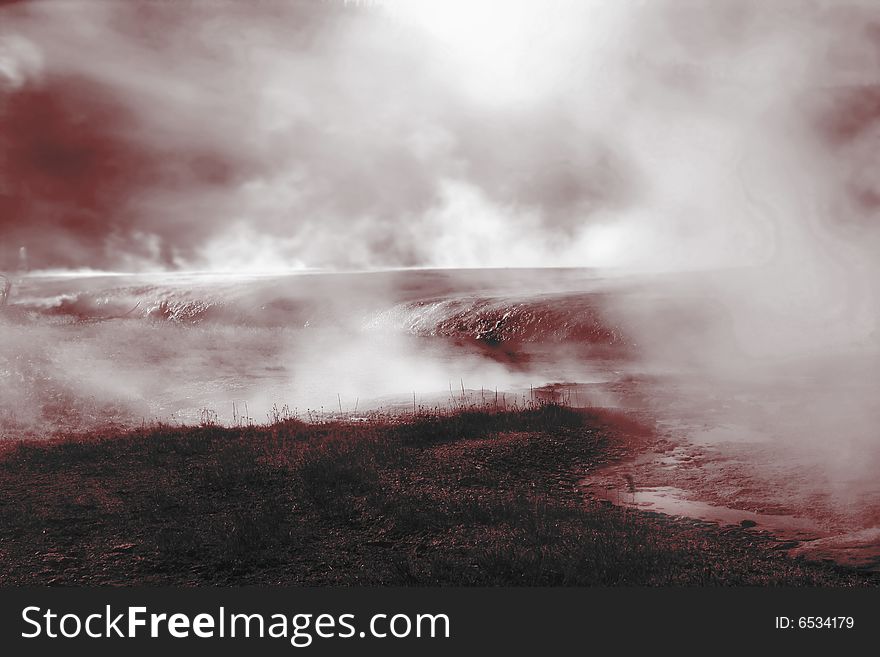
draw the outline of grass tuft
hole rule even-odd
[[[209,413],[198,427],[155,426],[124,434],[115,432],[7,445],[0,456],[0,584],[75,584],[506,585],[858,585],[877,582],[874,576],[829,565],[797,561],[770,549],[768,540],[750,532],[712,527],[587,502],[576,484],[589,470],[607,462],[625,441],[643,440],[649,430],[615,412],[599,409],[577,410],[550,403],[512,410],[462,408],[456,412],[417,411],[407,417],[378,417],[363,421],[328,420],[307,424],[282,408],[268,426],[219,427]]]

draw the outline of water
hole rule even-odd
[[[353,413],[416,399],[416,405],[437,405],[449,401],[450,394],[485,398],[488,389],[512,400],[527,390],[558,380],[600,382],[610,378],[604,362],[627,348],[621,332],[604,324],[601,317],[602,283],[593,273],[582,270],[385,271],[371,274],[304,274],[240,277],[197,274],[122,276],[34,276],[18,280],[2,325],[3,343],[0,352],[0,391],[3,397],[1,431],[13,435],[88,429],[106,422],[130,426],[152,421],[197,422],[207,415],[228,424],[243,418],[263,423],[280,406],[301,414]]]
[[[746,526],[751,531],[772,534],[778,549],[813,559],[827,559],[861,568],[880,569],[880,486],[875,476],[877,461],[876,441],[842,419],[851,409],[828,408],[829,423],[836,423],[836,431],[826,434],[828,426],[806,426],[805,422],[816,417],[808,412],[804,418],[798,411],[806,405],[824,406],[821,391],[804,391],[804,374],[799,368],[800,377],[791,376],[792,385],[745,391],[733,385],[726,387],[660,377],[631,384],[634,393],[628,396],[633,408],[656,421],[656,435],[628,457],[592,473],[580,483],[587,497],[626,507],[724,525]],[[827,435],[826,441],[814,440],[815,435]]]
[[[682,304],[679,289],[657,277],[602,277],[590,270],[436,270],[338,274],[314,272],[281,276],[156,275],[30,276],[15,281],[10,302],[0,318],[0,436],[15,438],[68,434],[106,426],[138,426],[155,421],[191,424],[208,419],[228,424],[267,421],[280,411],[304,418],[359,417],[370,411],[471,404],[511,406],[554,395],[576,406],[615,406],[639,415],[656,428],[656,437],[640,448],[640,455],[593,474],[584,485],[589,494],[621,504],[724,524],[754,521],[756,531],[770,531],[793,552],[873,567],[880,561],[880,483],[875,479],[880,408],[873,392],[880,357],[864,349],[773,360],[766,355],[720,373],[703,367],[689,349],[717,309],[711,304]],[[636,492],[629,492],[626,476],[633,477]]]

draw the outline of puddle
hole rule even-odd
[[[683,444],[664,451],[643,453],[628,461],[611,465],[597,471],[580,482],[582,489],[593,499],[623,507],[726,526],[736,526],[771,534],[782,549],[792,555],[817,560],[828,560],[847,565],[880,571],[880,527],[855,528],[842,523],[833,518],[822,518],[809,514],[809,509],[784,511],[787,507],[776,504],[773,491],[749,488],[747,495],[732,484],[728,486],[735,492],[724,498],[743,503],[744,508],[718,502],[705,488],[707,482],[713,482],[715,497],[721,497],[725,470],[732,479],[733,462],[725,461],[730,456],[700,445]]]
[[[687,491],[673,486],[661,486],[631,489],[625,486],[609,487],[596,484],[593,477],[582,482],[596,499],[607,501],[616,505],[656,512],[675,517],[683,517],[725,525],[745,525],[769,531],[785,539],[802,541],[818,539],[820,535],[816,530],[815,523],[792,515],[773,515],[712,504],[707,502],[689,499]]]

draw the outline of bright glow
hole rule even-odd
[[[284,274],[300,272],[306,269],[305,265],[292,255],[299,250],[300,246],[296,239],[280,237],[262,234],[254,230],[245,222],[241,222],[219,237],[206,243],[200,251],[198,260],[207,271],[251,275]]]
[[[464,85],[466,91],[475,98],[487,102],[525,102],[543,97],[555,83],[560,72],[567,46],[573,42],[574,32],[571,8],[580,6],[582,10],[589,2],[573,3],[568,0],[545,3],[528,0],[508,0],[502,3],[490,0],[410,0],[390,4],[391,15],[406,24],[424,32],[438,65]],[[577,27],[582,39],[583,24]]]

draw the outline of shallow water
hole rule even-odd
[[[514,407],[545,397],[578,406],[618,407],[648,419],[659,437],[637,459],[611,466],[585,481],[593,496],[630,506],[724,524],[755,521],[755,531],[771,531],[791,552],[873,566],[880,556],[880,484],[877,480],[880,404],[874,392],[880,360],[876,352],[861,350],[773,360],[766,356],[718,374],[700,369],[681,347],[699,335],[701,318],[683,314],[671,325],[660,322],[678,308],[675,291],[636,277],[602,278],[587,270],[455,270],[241,277],[200,275],[82,276],[34,276],[18,280],[0,322],[0,435],[10,438],[74,433],[108,425],[134,426],[157,421],[192,424],[205,421],[240,424],[294,415],[301,418],[360,417],[371,411],[470,405]],[[659,341],[676,347],[667,351],[647,348],[634,338],[627,320],[651,326],[656,319]],[[620,313],[621,304],[629,303],[636,311]],[[626,476],[632,476],[636,492],[629,492]]]
[[[619,346],[599,318],[596,278],[588,272],[567,270],[535,272],[514,270],[490,272],[428,271],[363,274],[305,274],[274,277],[241,277],[198,275],[44,276],[21,279],[0,327],[0,429],[8,435],[84,430],[108,421],[125,425],[156,421],[193,423],[208,419],[225,423],[264,422],[280,409],[306,417],[353,413],[400,403],[433,406],[485,398],[487,390],[500,391],[504,401],[556,380],[599,382],[609,378],[598,350],[615,351]]]
[[[856,442],[864,448],[856,454],[847,443],[805,441],[802,423],[777,414],[783,397],[794,397],[807,401],[802,392],[779,389],[758,398],[711,405],[694,390],[680,399],[657,379],[640,385],[654,390],[634,397],[643,410],[648,405],[656,423],[656,436],[642,451],[590,474],[580,483],[587,497],[621,506],[719,524],[744,526],[750,531],[769,533],[781,549],[813,559],[824,559],[875,570],[880,568],[880,485],[875,476],[877,459],[876,450],[862,437]]]

